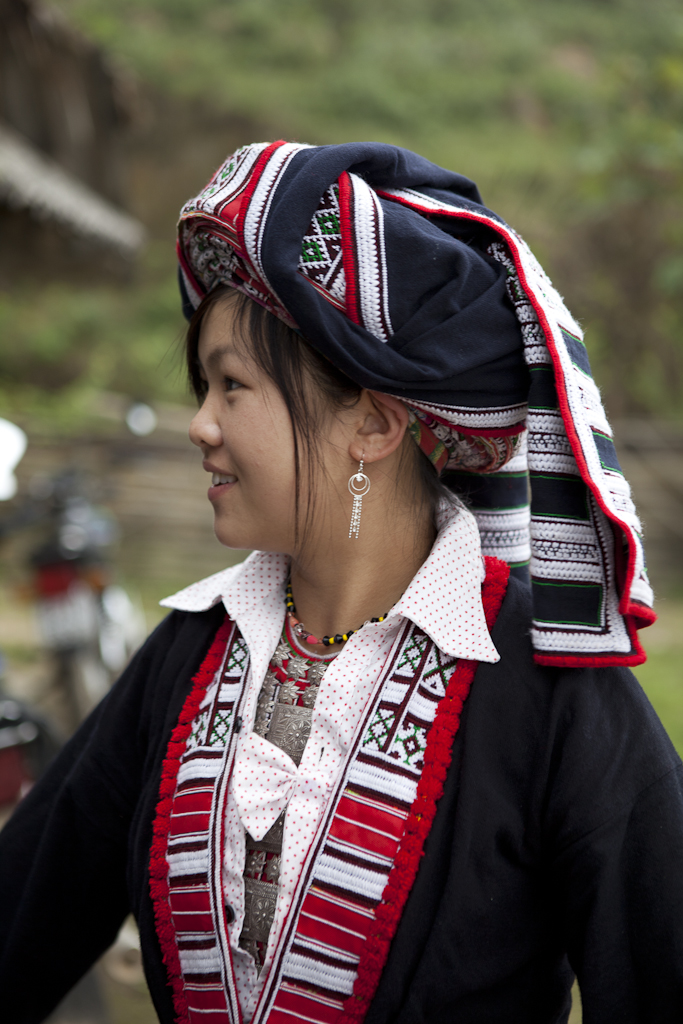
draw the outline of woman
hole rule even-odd
[[[110,943],[130,909],[138,920],[148,981],[160,1021],[413,1023],[566,1022],[574,973],[582,989],[585,1022],[679,1022],[683,1016],[683,808],[680,761],[627,666],[644,660],[635,629],[653,620],[638,526],[577,327],[522,241],[482,205],[474,184],[401,149],[375,144],[316,147],[278,143],[249,146],[235,153],[180,215],[181,288],[189,321],[188,374],[201,403],[190,434],[204,456],[218,537],[227,546],[256,549],[247,560],[165,600],[172,610],[0,836],[3,1004],[15,1024],[37,1023]]]

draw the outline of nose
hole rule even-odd
[[[189,436],[192,443],[202,449],[206,447],[217,448],[222,444],[222,433],[218,422],[212,410],[212,405],[207,397],[192,420],[189,429]]]

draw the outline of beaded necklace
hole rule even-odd
[[[351,629],[342,634],[337,634],[333,636],[325,636],[320,640],[307,631],[303,623],[296,618],[296,611],[293,600],[291,580],[287,579],[285,602],[288,614],[292,625],[293,631],[299,639],[312,644],[318,644],[328,646],[345,642],[364,625],[371,623],[378,623],[385,620],[388,613],[370,619],[355,629]]]

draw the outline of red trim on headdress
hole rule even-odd
[[[538,316],[553,363],[558,402],[567,435],[583,481],[589,488],[598,506],[608,519],[626,539],[629,549],[629,556],[624,567],[618,555],[619,544],[618,535],[614,535],[615,559],[615,571],[622,576],[619,598],[619,612],[622,616],[632,645],[632,652],[623,656],[612,654],[603,658],[587,656],[573,658],[547,656],[535,653],[534,658],[538,664],[572,667],[610,665],[635,666],[646,662],[647,656],[638,638],[635,618],[627,612],[631,604],[630,591],[634,580],[637,554],[634,541],[629,531],[623,530],[622,525],[606,505],[597,484],[592,480],[569,406],[563,369],[552,332],[544,311],[529,286],[516,248],[510,247],[520,281]],[[648,625],[657,620],[653,610]]]
[[[508,427],[482,427],[478,428],[459,424],[437,413],[430,408],[424,409],[416,403],[404,400],[410,407],[423,414],[427,415],[436,422],[463,435],[480,436],[494,438],[509,436],[515,436],[523,432],[526,427],[526,418]]]
[[[252,269],[256,276],[260,281],[260,275],[250,260],[244,236],[244,222],[249,204],[265,167],[276,150],[287,143],[283,140],[278,140],[269,145],[261,154],[257,160],[250,174],[248,183],[241,196],[239,210],[235,222],[235,229],[242,252],[241,257]]]
[[[459,660],[438,708],[427,739],[423,771],[418,784],[417,795],[406,823],[405,831],[380,903],[376,910],[376,924],[364,944],[353,994],[344,1004],[344,1009],[334,1024],[359,1024],[364,1018],[374,996],[389,953],[389,949],[418,870],[425,841],[434,821],[438,801],[443,793],[446,776],[452,757],[453,740],[459,729],[462,711],[479,663],[472,661]],[[487,574],[482,589],[482,598],[488,629],[492,630],[505,596],[510,570],[507,564],[496,558],[486,557]]]
[[[592,480],[569,406],[563,369],[552,332],[544,311],[528,283],[517,248],[509,237],[500,231],[501,235],[506,241],[522,286],[539,319],[552,360],[559,407],[569,442],[582,479],[593,495],[599,507],[613,526],[626,536],[629,552],[624,568],[618,556],[618,539],[616,533],[614,538],[617,567],[617,573],[622,572],[621,587],[617,586],[619,601],[619,613],[623,616],[633,650],[627,655],[606,654],[604,658],[588,656],[561,656],[534,654],[534,659],[538,664],[579,667],[585,665],[635,665],[643,663],[647,658],[637,636],[636,618],[628,610],[634,605],[629,595],[635,575],[636,559],[635,541],[630,533],[607,507],[596,483]],[[429,217],[434,212],[399,196],[377,189],[378,194]],[[440,210],[439,215],[471,220],[491,226],[489,219],[468,211],[456,211]],[[657,615],[651,610],[652,618],[643,624],[649,625],[656,621]]]
[[[360,324],[360,320],[356,258],[355,252],[353,206],[353,190],[349,173],[345,171],[338,177],[340,213],[340,225],[342,257],[345,279],[346,314],[353,323]]]
[[[535,651],[533,657],[536,664],[547,667],[583,668],[620,667],[633,667],[644,663],[647,657],[641,645],[632,623],[626,617],[625,620],[628,631],[635,650],[625,655],[620,655],[609,653],[602,656],[596,655],[544,655]]]
[[[490,427],[478,428],[464,427],[450,422],[442,418],[437,417],[430,413],[435,419],[461,434],[467,436],[478,436],[491,438],[493,439],[503,437],[517,436],[526,429],[526,421],[507,427]]]

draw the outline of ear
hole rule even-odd
[[[356,462],[363,458],[366,463],[377,462],[391,455],[401,445],[409,423],[409,413],[405,404],[397,398],[375,391],[363,391],[366,409],[365,415],[349,446],[349,454]]]

